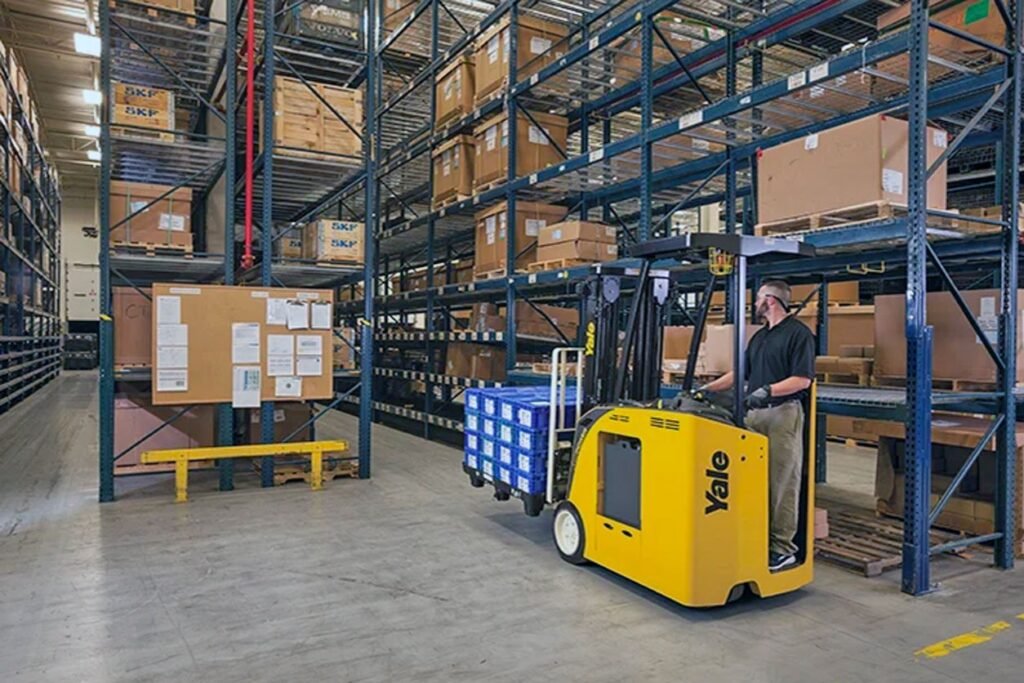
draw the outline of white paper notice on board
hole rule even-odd
[[[322,356],[318,355],[315,356],[311,355],[309,356],[299,356],[297,360],[297,369],[296,371],[299,376],[321,376],[323,365],[322,362]]]
[[[267,362],[267,372],[268,376],[274,377],[295,375],[294,364],[294,355],[268,355]]]
[[[184,324],[161,324],[157,326],[157,339],[156,343],[158,347],[167,346],[188,346],[188,325]]]
[[[312,305],[312,329],[331,329],[331,304],[326,302],[317,302]]]
[[[182,392],[188,390],[188,375],[187,370],[177,369],[161,369],[157,368],[157,392]]]
[[[234,366],[233,374],[232,406],[236,408],[256,408],[260,406],[261,390],[261,374],[259,366]]]
[[[287,300],[278,298],[268,298],[266,305],[266,325],[287,325]]]
[[[157,358],[156,360],[158,369],[187,369],[188,365],[188,347],[174,346],[157,347]]]
[[[308,329],[309,325],[309,304],[301,301],[289,301],[286,303],[287,315],[287,323],[288,329]]]
[[[302,392],[302,378],[291,376],[289,377],[277,377],[275,380],[275,396],[280,397],[290,397],[301,398]]]
[[[289,356],[294,355],[294,341],[295,337],[292,335],[268,335],[267,340],[267,350],[268,356],[274,356],[285,355]]]
[[[322,355],[323,351],[322,337],[319,335],[297,335],[297,353],[300,355]]]
[[[232,323],[232,364],[260,363],[260,323]]]
[[[157,297],[157,325],[170,324],[180,324],[181,320],[181,298],[178,296],[172,296],[162,295]]]

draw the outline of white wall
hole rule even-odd
[[[93,191],[76,189],[64,192],[62,206],[62,262],[63,292],[62,303],[65,319],[96,321],[99,313],[98,304],[99,275],[98,260],[99,242],[96,237],[87,237],[83,231],[84,227],[99,228],[97,194]]]

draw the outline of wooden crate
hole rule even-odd
[[[279,77],[275,80],[273,136],[275,145],[294,149],[284,151],[285,155],[306,152],[358,156],[362,154],[362,138],[354,131],[361,131],[363,118],[362,91],[324,84],[312,83],[308,86],[297,79]],[[339,120],[338,115],[344,117],[345,121]]]

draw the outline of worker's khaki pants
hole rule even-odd
[[[767,436],[769,444],[769,478],[770,552],[788,555],[798,552],[793,540],[798,529],[799,509],[799,500],[804,448],[803,444],[804,410],[801,402],[794,400],[772,407],[750,410],[746,416],[746,427]]]

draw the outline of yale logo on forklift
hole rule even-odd
[[[587,356],[592,356],[595,354],[596,342],[596,326],[594,321],[589,321],[586,328],[586,332],[584,354]]]
[[[709,515],[720,510],[728,510],[729,484],[729,475],[728,471],[729,457],[724,451],[717,451],[711,455],[711,467],[705,471],[708,478],[708,489],[706,493],[706,498],[709,504],[705,507],[704,514]]]

